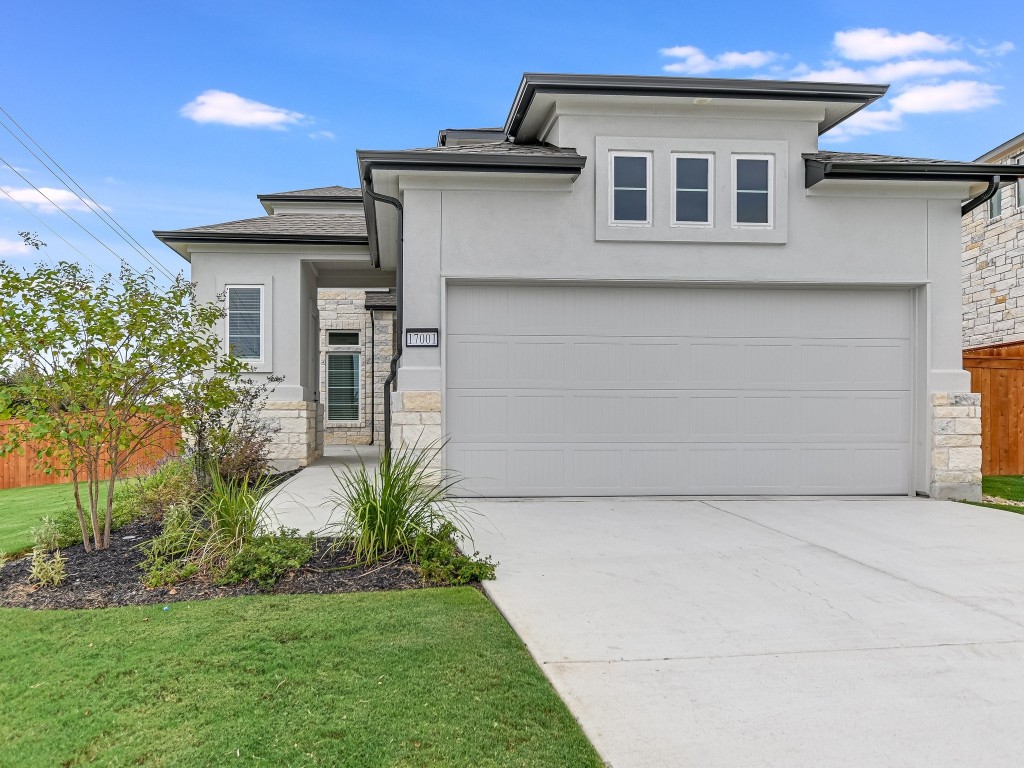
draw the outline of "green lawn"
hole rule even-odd
[[[323,596],[261,596],[147,607],[55,612],[0,608],[0,737],[5,765],[201,766],[231,764],[277,766],[569,766],[582,768],[602,765],[586,738],[507,624],[483,595],[471,588]]]
[[[1005,499],[1019,501],[1024,501],[1024,476],[992,476],[983,478],[982,483],[983,493]]]
[[[0,550],[13,554],[27,549],[32,546],[31,528],[35,527],[43,516],[54,516],[74,504],[73,488],[72,484],[60,484],[14,489],[0,490]]]

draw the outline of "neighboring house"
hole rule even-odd
[[[315,298],[319,290],[394,288],[398,335],[385,436],[399,446],[446,436],[445,464],[465,477],[466,492],[495,496],[705,494],[914,494],[966,498],[980,497],[979,409],[960,359],[959,236],[961,200],[980,193],[1002,166],[818,151],[818,136],[882,96],[886,87],[872,85],[614,76],[525,75],[502,128],[442,131],[434,148],[357,152],[360,190],[261,197],[269,217],[155,234],[190,261],[202,298],[228,293],[227,339],[263,372],[285,375],[273,405],[295,441],[292,461],[301,464],[316,456],[321,348]]]
[[[977,162],[1002,164],[1010,174],[986,203],[963,217],[962,228],[963,258],[963,331],[964,365],[972,374],[972,389],[982,395],[983,470],[985,474],[1024,474],[1024,273],[1024,181],[1014,177],[1024,163],[1024,134],[1020,134],[978,158]]]

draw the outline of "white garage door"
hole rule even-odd
[[[911,293],[903,289],[866,290],[490,285],[454,285],[448,292],[446,400],[449,466],[464,475],[466,491],[491,496],[571,495],[907,493],[909,483],[912,352]]]

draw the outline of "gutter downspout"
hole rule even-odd
[[[993,176],[984,192],[962,204],[961,211],[961,216],[965,215],[987,202],[994,197],[998,190],[1001,182],[1001,176]]]
[[[391,407],[391,392],[397,377],[397,368],[402,355],[404,335],[403,324],[403,281],[404,215],[402,203],[397,199],[374,191],[372,187],[372,170],[367,171],[365,192],[375,201],[389,204],[395,208],[397,216],[396,251],[396,302],[394,339],[395,351],[390,361],[390,371],[384,382],[384,456],[389,458],[391,453],[391,422],[392,418]]]

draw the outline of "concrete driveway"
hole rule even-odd
[[[948,502],[891,498],[835,500],[639,500],[635,499],[478,501],[477,548],[501,561],[497,579],[485,589],[522,638],[606,760],[615,768],[701,766],[930,766],[1024,766],[1024,516]]]

